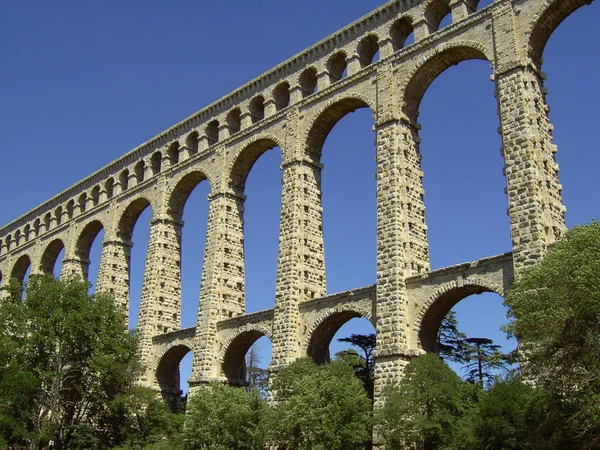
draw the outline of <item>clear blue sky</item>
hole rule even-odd
[[[0,151],[1,224],[5,224],[192,113],[383,3],[379,1],[343,0],[290,2],[275,1],[247,2],[148,1],[0,0]],[[480,61],[468,61],[448,70],[435,81],[424,98],[420,113],[426,208],[433,269],[511,250],[497,116],[489,65]],[[599,76],[600,10],[596,4],[574,13],[554,34],[544,55],[550,104],[569,226],[599,217],[600,193],[598,135],[600,95],[597,86]],[[376,199],[373,122],[370,111],[362,110],[343,118],[327,139],[323,153],[324,224],[328,289],[330,293],[375,283]],[[280,197],[279,153],[275,150],[263,155],[249,176],[246,195],[247,308],[249,312],[273,307]],[[195,325],[205,229],[207,185],[196,188],[185,209],[183,243],[183,326]],[[503,339],[498,327],[506,319],[500,298],[492,296],[476,296],[459,303],[460,326],[471,335]],[[136,312],[143,269],[149,217],[148,210],[135,228],[132,266],[132,312]],[[370,331],[367,324],[350,322],[339,334]],[[99,238],[92,252],[92,278],[98,266]]]

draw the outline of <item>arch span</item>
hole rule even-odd
[[[268,337],[271,341],[271,334],[268,330],[257,328],[255,329],[247,329],[238,333],[227,343],[225,352],[222,358],[221,371],[221,375],[227,379],[229,384],[234,385],[246,385],[246,371],[245,356],[252,345],[259,339],[264,336]]]
[[[435,79],[447,69],[464,61],[476,59],[491,62],[493,59],[487,48],[480,44],[475,42],[461,42],[446,45],[442,45],[435,49],[430,55],[417,65],[409,75],[405,83],[401,88],[401,96],[403,103],[402,107],[405,114],[408,118],[415,122],[417,118],[420,105],[423,98],[428,89]]]
[[[56,264],[61,251],[66,247],[61,239],[55,239],[49,244],[47,246],[42,256],[40,264],[40,269],[42,274],[47,275],[53,275]]]
[[[192,350],[186,345],[180,344],[172,347],[168,350],[160,357],[155,374],[157,383],[160,389],[161,395],[165,402],[173,412],[181,412],[181,394],[182,396],[180,373],[180,364],[182,360]]]
[[[169,205],[169,211],[175,218],[180,220],[183,216],[184,207],[193,190],[201,183],[208,180],[208,178],[203,171],[193,171],[183,176],[177,183],[170,196]]]
[[[144,197],[139,197],[132,201],[124,210],[119,221],[118,230],[119,235],[124,239],[128,241],[131,239],[136,222],[142,213],[149,207],[153,209],[150,201]]]
[[[354,318],[366,318],[374,326],[373,320],[369,312],[350,309],[340,311],[336,309],[327,311],[321,314],[314,322],[308,333],[306,354],[317,364],[324,364],[330,360],[329,347],[334,336],[343,325]]]
[[[462,300],[472,295],[488,292],[497,294],[503,297],[504,293],[503,288],[492,283],[488,283],[483,280],[466,281],[462,286],[455,281],[447,283],[440,287],[427,303],[422,306],[417,316],[417,321],[419,329],[418,334],[422,349],[428,352],[434,352],[436,348],[437,337],[440,326],[444,318],[453,307]]]
[[[23,254],[25,255],[20,256],[17,260],[13,266],[11,273],[11,277],[17,280],[21,283],[23,283],[27,272],[31,266],[31,259],[28,254]]]
[[[336,124],[345,116],[350,113],[362,108],[369,108],[375,115],[376,108],[371,104],[369,99],[362,95],[354,94],[328,103],[324,108],[320,110],[316,117],[309,126],[309,129],[306,142],[306,148],[308,155],[312,157],[315,161],[319,161],[322,155],[322,149],[327,137]]]
[[[543,52],[552,34],[564,20],[580,8],[591,3],[591,0],[555,0],[546,2],[546,7],[542,9],[534,20],[527,39],[529,55],[538,66],[541,66]]]
[[[235,157],[230,169],[229,177],[229,182],[230,186],[239,192],[244,192],[246,182],[252,168],[258,159],[266,152],[276,147],[282,148],[278,138],[274,136],[259,136],[243,148]]]

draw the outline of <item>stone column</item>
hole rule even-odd
[[[274,317],[271,371],[276,371],[292,362],[300,356],[298,347],[300,322],[299,315],[299,302],[324,296],[326,292],[326,286],[322,218],[321,189],[321,171],[323,166],[307,157],[289,156],[282,166],[282,203],[280,223],[279,248]],[[293,118],[290,122],[291,129],[294,122]],[[292,147],[294,141],[289,139]]]
[[[130,268],[130,262],[132,242],[118,237],[109,237],[107,234],[102,245],[102,249],[99,267],[96,291],[108,293],[112,295],[118,303],[122,305],[126,313],[128,320],[129,316]]]
[[[506,179],[514,262],[516,275],[524,268],[538,262],[545,254],[549,245],[559,240],[566,228],[561,193],[562,188],[558,180],[558,166],[555,161],[556,147],[552,139],[553,127],[549,121],[542,80],[539,73],[532,67],[523,65],[495,75],[496,81],[496,94],[498,99],[503,147],[502,151],[505,162],[504,170]]]
[[[65,255],[62,262],[62,267],[60,277],[62,279],[73,278],[77,278],[87,280],[90,261],[89,259],[83,258],[79,255],[75,254]]]
[[[398,104],[391,68],[378,77],[378,117],[376,126],[377,140],[377,219],[378,225],[377,242],[377,336],[375,386],[375,402],[380,406],[383,401],[383,393],[386,386],[398,381],[406,364],[419,351],[411,333],[410,309],[405,278],[429,271],[429,253],[426,230],[422,180],[421,159],[419,149],[418,126],[405,117],[399,118],[399,112],[394,109]]]
[[[182,222],[167,215],[152,218],[150,225],[150,232],[140,304],[137,328],[140,358],[143,365],[151,370],[154,366],[152,362],[152,338],[156,335],[179,329],[180,325],[181,295],[181,277],[180,266],[181,232]],[[140,382],[148,386],[152,386],[154,374],[149,371],[141,377]]]
[[[245,310],[245,297],[243,216],[245,196],[232,192],[220,192],[209,195],[209,211],[206,238],[204,262],[201,285],[200,301],[193,353],[192,374],[190,380],[190,391],[193,396],[193,391],[201,385],[219,377],[220,369],[217,359],[218,350],[216,337],[217,333],[217,321],[243,314]]]

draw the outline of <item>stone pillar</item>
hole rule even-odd
[[[90,260],[82,257],[76,254],[67,255],[63,258],[61,271],[60,278],[62,279],[73,278],[77,278],[87,280]]]
[[[182,222],[166,215],[153,218],[150,224],[150,233],[140,303],[137,328],[138,332],[140,358],[143,365],[151,370],[154,366],[152,362],[152,338],[156,335],[179,329],[180,325],[181,287],[181,277],[180,266],[181,232]],[[153,372],[146,372],[139,381],[146,386],[152,386],[154,376]]]
[[[470,14],[474,11],[471,6],[466,0],[453,0],[450,2],[450,6],[452,18],[452,23],[455,23],[466,18]]]
[[[414,23],[414,37],[415,43],[425,38],[431,34],[431,30],[432,28],[427,20],[424,17],[423,19]]]
[[[270,370],[274,372],[289,364],[300,356],[298,347],[300,322],[299,315],[299,302],[324,296],[326,292],[326,286],[322,218],[321,189],[321,175],[322,165],[305,156],[296,155],[287,158],[282,167],[282,203],[280,223],[279,248],[272,347],[273,351]],[[291,118],[289,131],[294,132],[294,118]],[[294,142],[292,134],[287,141]]]
[[[243,216],[245,196],[232,192],[220,192],[209,195],[209,212],[206,236],[205,253],[201,284],[200,301],[193,353],[192,375],[189,381],[191,393],[201,385],[219,377],[220,373],[217,357],[216,323],[220,320],[243,314],[245,310],[245,297]]]
[[[556,147],[552,139],[553,127],[549,120],[542,79],[540,75],[532,66],[523,65],[495,74],[496,93],[498,101],[503,145],[502,150],[505,162],[504,170],[506,179],[514,263],[516,276],[522,269],[539,261],[545,254],[549,245],[559,240],[566,228],[561,193],[562,188],[558,180],[558,166],[555,161]]]
[[[124,309],[128,320],[129,314],[130,265],[131,249],[133,245],[132,242],[118,237],[109,237],[107,234],[102,245],[102,249],[99,267],[96,291],[103,292],[111,294],[114,298]]]

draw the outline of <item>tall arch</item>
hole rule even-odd
[[[25,282],[26,275],[31,266],[31,260],[29,256],[25,254],[19,257],[13,266],[11,273],[11,278],[15,279],[21,283]]]
[[[401,87],[402,103],[403,111],[410,120],[416,123],[420,104],[429,87],[437,77],[443,73],[447,69],[464,61],[476,59],[483,60],[490,62],[493,59],[487,56],[487,49],[476,43],[459,43],[440,47],[440,50],[436,50],[426,59],[415,68],[409,76],[405,84]]]
[[[243,193],[245,188],[246,182],[252,168],[258,159],[266,152],[276,147],[281,147],[277,139],[271,135],[267,137],[260,137],[242,149],[237,155],[231,167],[229,175],[229,184],[236,192]]]
[[[93,245],[98,235],[104,228],[103,224],[98,220],[94,220],[85,225],[76,243],[75,252],[81,263],[81,268],[84,279],[88,279],[90,260],[90,253]]]
[[[134,200],[127,206],[122,214],[118,224],[118,234],[124,239],[130,241],[133,233],[134,228],[140,215],[149,207],[151,207],[151,202],[144,197],[139,197]]]
[[[173,413],[181,412],[182,406],[181,402],[182,396],[180,373],[180,364],[183,359],[191,350],[187,345],[181,344],[170,348],[160,358],[156,369],[155,378],[160,390],[161,396]]]
[[[182,219],[185,205],[189,197],[195,188],[201,183],[208,180],[208,177],[201,171],[196,170],[189,173],[182,177],[177,183],[170,196],[169,203],[169,212],[177,219]]]
[[[534,62],[540,67],[542,63],[542,55],[548,41],[552,34],[565,19],[581,7],[590,4],[590,0],[555,0],[547,2],[547,6],[538,14],[534,21],[527,40],[528,44],[528,53]]]
[[[63,241],[60,239],[56,239],[51,242],[47,246],[42,256],[40,264],[40,270],[42,274],[47,275],[53,275],[56,263],[61,252],[65,247]]]

